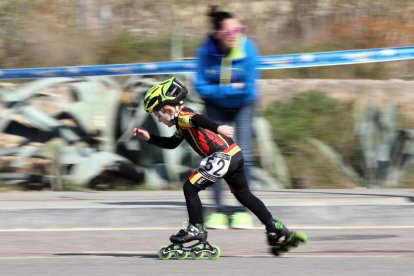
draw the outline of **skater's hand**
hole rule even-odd
[[[217,128],[217,132],[222,135],[226,136],[230,138],[232,138],[234,133],[234,128],[230,126],[226,125],[221,125]]]
[[[142,140],[147,141],[150,139],[150,134],[145,129],[138,127],[133,129],[133,135],[138,137],[138,138]]]
[[[244,89],[245,85],[246,84],[242,83],[238,82],[240,83],[232,83],[233,88],[240,89]]]

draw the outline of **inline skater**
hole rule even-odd
[[[241,149],[232,139],[234,131],[232,126],[224,125],[219,125],[207,117],[192,110],[184,105],[184,99],[189,91],[177,78],[173,77],[152,87],[146,94],[144,98],[144,108],[146,112],[154,114],[160,122],[169,127],[176,127],[175,133],[170,137],[162,137],[151,134],[143,128],[137,127],[133,129],[133,135],[145,141],[163,148],[171,149],[175,148],[185,139],[195,151],[203,158],[198,169],[193,172],[184,183],[183,188],[189,219],[188,226],[169,238],[173,245],[159,249],[159,256],[164,259],[168,259],[173,252],[177,258],[185,258],[190,252],[194,259],[205,253],[211,259],[219,258],[220,253],[219,247],[210,245],[207,241],[207,232],[203,226],[202,204],[198,193],[223,178],[229,186],[231,191],[239,202],[246,207],[265,225],[268,243],[272,247],[272,251],[275,255],[288,250],[293,246],[297,246],[301,242],[306,242],[307,238],[305,234],[292,232],[281,222],[273,217],[262,201],[252,194],[248,186],[244,170],[244,159]],[[196,245],[184,248],[183,244],[192,241],[199,241]]]

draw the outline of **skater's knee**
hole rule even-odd
[[[248,187],[243,189],[239,189],[232,191],[232,192],[235,197],[239,202],[244,203],[251,199],[253,196],[253,195],[249,189]]]
[[[231,191],[235,196],[244,195],[250,193],[251,193],[249,188],[246,186],[242,187],[241,187],[234,189],[231,190]]]
[[[183,186],[183,191],[185,195],[189,195],[198,194],[199,190],[199,189],[188,181],[186,181]]]

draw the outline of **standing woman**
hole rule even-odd
[[[259,76],[257,65],[258,51],[253,41],[248,38],[244,32],[245,28],[238,19],[228,12],[217,10],[217,6],[211,6],[208,15],[211,21],[212,31],[197,50],[198,66],[194,85],[196,90],[204,101],[207,115],[220,124],[229,123],[235,125],[237,142],[244,153],[246,177],[249,184],[251,180],[251,168],[253,164],[251,145],[253,134],[252,123],[255,113],[256,101],[259,95],[256,85],[256,80]],[[230,223],[222,204],[221,195],[221,185],[214,185],[214,197],[216,202],[217,210],[208,217],[205,226],[209,228],[227,228]],[[234,213],[231,220],[230,227],[235,228],[253,228],[253,221],[251,216],[242,206],[239,211]]]

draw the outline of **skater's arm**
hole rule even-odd
[[[220,125],[206,116],[196,113],[191,117],[191,121],[194,126],[199,126],[203,128],[208,129],[216,133],[232,138],[233,136],[233,131],[234,133],[233,127],[226,125]]]
[[[149,133],[149,132],[142,128],[134,128],[133,132],[134,136],[136,136],[140,139],[163,148],[169,149],[173,149],[177,147],[183,140],[183,137],[177,132],[175,132],[173,136],[169,137],[162,137],[155,135]]]
[[[150,139],[150,135],[147,130],[144,130],[146,129],[139,127],[137,127],[133,129],[133,135],[137,137],[142,140],[147,141]]]
[[[195,113],[195,114],[191,116],[191,122],[193,126],[198,127],[198,126],[203,128],[208,129],[216,133],[218,133],[217,130],[219,126],[216,122],[205,116],[201,114]]]
[[[147,142],[151,144],[153,144],[166,149],[173,149],[179,146],[181,142],[182,142],[184,138],[180,135],[176,133],[173,136],[169,137],[161,137],[156,135],[152,135],[151,133],[150,139]]]

